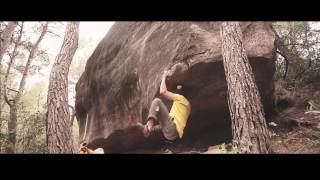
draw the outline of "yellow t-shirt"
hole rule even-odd
[[[173,97],[173,101],[174,101],[171,109],[169,115],[174,118],[174,122],[175,122],[178,133],[180,138],[182,138],[185,126],[186,126],[187,121],[190,114],[191,109],[190,108],[190,104],[188,100],[183,96],[178,94],[174,94]]]

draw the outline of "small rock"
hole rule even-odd
[[[93,151],[95,152],[92,154],[104,154],[104,150],[101,148],[99,148]]]
[[[273,122],[270,122],[269,125],[271,126],[275,126],[276,128],[277,124]]]

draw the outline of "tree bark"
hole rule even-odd
[[[9,100],[7,90],[11,88],[8,88],[8,80],[9,76],[12,66],[14,66],[15,62],[15,58],[17,54],[17,49],[21,41],[22,36],[23,32],[24,23],[22,21],[21,27],[18,38],[15,44],[12,52],[9,56],[10,56],[10,60],[8,64],[7,70],[4,79],[4,83],[3,87],[4,87],[3,95],[6,103],[10,106],[12,106],[12,102]]]
[[[13,22],[9,22],[7,26],[3,32],[2,33],[0,37],[0,72],[1,74],[2,66],[2,60],[6,50],[8,47],[10,43],[10,40],[17,25],[17,22],[15,21],[11,21]],[[1,76],[0,74],[0,103],[2,103],[3,99],[3,88]],[[0,121],[1,119],[2,109],[0,109]],[[0,108],[2,108],[1,106]]]
[[[15,151],[16,138],[16,134],[17,116],[17,107],[16,103],[15,103],[8,107],[10,107],[10,120],[8,122],[8,139],[6,148],[6,152],[10,154],[13,154]]]
[[[8,92],[7,92],[9,88],[8,87],[8,80],[11,68],[14,66],[15,62],[16,52],[20,42],[21,42],[21,39],[23,31],[23,23],[22,23],[19,35],[17,41],[14,45],[14,48],[11,54],[10,55],[10,59],[5,76],[4,81],[4,86],[3,84],[4,89],[3,94],[5,101],[8,105],[10,109],[10,119],[8,122],[8,139],[6,148],[6,152],[12,154],[10,153],[14,153],[15,146],[16,140],[16,133],[17,113],[17,107],[16,103],[8,97]]]
[[[16,138],[17,118],[17,112],[18,114],[17,108],[20,102],[21,97],[24,91],[25,86],[26,82],[28,76],[29,68],[34,58],[34,56],[38,49],[38,47],[47,32],[48,24],[47,22],[42,28],[42,31],[35,44],[31,47],[27,61],[24,70],[22,77],[19,84],[19,88],[17,92],[17,93],[12,100],[8,98],[7,91],[7,82],[10,71],[11,65],[12,67],[14,62],[15,56],[15,52],[16,46],[20,43],[21,37],[21,33],[20,35],[17,44],[16,44],[12,55],[11,56],[11,60],[8,67],[7,73],[5,79],[5,90],[4,97],[10,108],[10,118],[8,122],[8,136],[9,136],[6,150],[8,154],[9,153],[14,153],[15,149]],[[22,34],[23,29],[23,25],[21,31]]]
[[[60,51],[52,68],[50,75],[48,92],[47,103],[48,107],[47,118],[47,139],[48,149],[49,153],[73,153],[73,142],[72,129],[71,125],[69,108],[68,103],[68,74],[70,65],[72,61],[74,55],[78,46],[79,30],[79,22],[71,22],[67,24],[64,40]]]
[[[235,142],[241,153],[269,153],[269,134],[267,128],[263,106],[261,100],[257,86],[255,82],[254,76],[245,51],[242,40],[242,34],[240,26],[238,22],[223,22],[221,26],[222,51],[224,68],[228,87],[228,102],[232,124],[232,131]]]
[[[2,59],[4,55],[6,50],[9,45],[10,40],[13,34],[14,30],[17,25],[17,22],[15,21],[11,21],[13,22],[9,22],[7,26],[1,35],[0,40],[0,66],[1,68]]]

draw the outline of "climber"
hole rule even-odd
[[[169,113],[167,108],[163,102],[158,98],[156,98],[152,101],[147,119],[146,125],[139,124],[143,132],[145,137],[149,137],[150,134],[157,131],[161,131],[166,139],[170,141],[173,141],[183,137],[184,129],[191,111],[191,106],[190,102],[186,98],[186,90],[182,85],[178,85],[177,88],[176,93],[171,92],[167,90],[166,83],[166,78],[170,75],[169,71],[164,71],[160,87],[160,94],[170,101],[174,101],[172,107]]]
[[[79,154],[104,154],[104,150],[102,148],[98,148],[95,150],[93,150],[87,147],[87,143],[81,143],[80,146],[79,150]]]

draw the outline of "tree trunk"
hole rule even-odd
[[[8,97],[8,93],[7,92],[9,88],[8,87],[8,80],[10,73],[11,68],[15,65],[15,60],[17,53],[17,49],[19,45],[21,42],[22,35],[23,33],[24,24],[22,21],[21,27],[18,38],[15,44],[12,52],[9,56],[10,56],[10,60],[8,64],[7,70],[4,78],[4,82],[3,89],[4,89],[3,94],[5,101],[9,106],[9,107],[12,106],[12,101],[11,103]]]
[[[1,35],[0,40],[0,66],[1,68],[2,59],[9,44],[11,38],[13,34],[14,30],[17,25],[17,22],[15,21],[11,21],[13,22],[9,22],[7,26]]]
[[[255,82],[254,76],[245,51],[242,40],[242,34],[240,26],[238,22],[223,22],[221,26],[222,53],[225,72],[228,88],[228,102],[232,124],[232,131],[235,142],[241,153],[269,153],[269,136],[266,123],[263,107],[257,86]]]
[[[71,125],[69,108],[68,103],[68,76],[69,68],[76,50],[78,46],[79,26],[79,22],[71,22],[67,24],[64,40],[60,51],[57,56],[50,75],[48,92],[47,103],[48,107],[47,118],[47,141],[49,153],[73,153],[73,142],[72,129]]]
[[[0,37],[0,73],[1,75],[2,65],[2,60],[6,50],[8,48],[10,40],[13,34],[14,30],[17,25],[17,22],[15,21],[11,21],[13,22],[9,22],[7,26],[2,33]],[[3,92],[2,88],[3,88],[1,76],[0,74],[0,103],[2,103],[3,99]],[[2,109],[0,109],[0,121],[1,119]],[[0,108],[2,108],[1,106]]]
[[[17,103],[19,102],[25,87],[26,82],[28,75],[30,66],[32,61],[33,61],[35,53],[37,52],[39,45],[42,40],[47,32],[48,27],[48,23],[44,24],[46,25],[43,25],[41,34],[40,35],[36,42],[32,47],[29,54],[27,62],[25,66],[21,81],[20,82],[18,92],[15,98],[15,102]]]
[[[11,66],[13,66],[15,57],[15,52],[17,45],[18,44],[16,44],[12,54],[5,79],[5,83],[4,85],[5,89],[4,94],[5,99],[8,104],[10,108],[10,118],[8,122],[8,131],[9,135],[8,142],[6,150],[7,150],[7,153],[14,153],[15,148],[16,136],[17,114],[17,106],[19,105],[22,94],[23,94],[31,63],[34,58],[34,56],[37,51],[38,47],[44,36],[47,32],[48,24],[47,22],[42,28],[42,31],[36,42],[31,48],[24,70],[21,80],[19,84],[19,88],[15,97],[11,101],[8,97],[7,92],[7,82],[10,71]],[[22,26],[19,38],[17,43],[19,44],[21,39],[21,37],[23,30],[23,26]]]
[[[13,154],[15,150],[16,138],[16,133],[17,115],[17,107],[15,103],[12,103],[14,104],[10,105],[10,120],[8,122],[8,140],[6,150],[7,153],[12,154]]]
[[[3,94],[5,101],[8,105],[10,109],[10,118],[8,122],[8,139],[6,148],[6,152],[11,154],[14,153],[16,140],[16,133],[17,113],[17,105],[13,100],[9,99],[7,91],[8,91],[8,80],[11,68],[15,63],[16,52],[20,42],[21,42],[21,39],[23,31],[23,24],[22,22],[20,32],[16,44],[15,42],[14,48],[10,56],[10,59],[5,76],[4,81],[3,90],[4,88]]]

